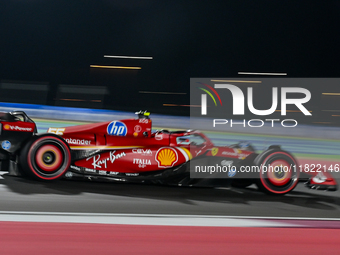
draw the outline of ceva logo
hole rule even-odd
[[[112,121],[107,127],[107,133],[111,135],[120,136],[126,136],[127,132],[127,128],[126,126],[123,122],[117,121]]]

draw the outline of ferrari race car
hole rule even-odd
[[[337,184],[329,173],[324,173],[312,176],[308,176],[299,168],[296,159],[288,152],[283,150],[278,146],[271,146],[260,154],[256,153],[252,146],[244,142],[229,146],[215,146],[210,139],[201,132],[192,130],[171,132],[167,130],[152,131],[152,121],[149,117],[149,113],[141,111],[137,113],[139,118],[112,121],[59,128],[49,128],[47,133],[37,133],[36,123],[21,111],[15,111],[10,113],[0,112],[1,131],[0,140],[1,146],[0,151],[1,171],[9,171],[9,175],[21,175],[44,181],[52,181],[60,178],[134,182],[163,184],[185,186],[230,186],[245,187],[254,183],[263,191],[273,194],[284,194],[293,190],[299,181],[306,181],[309,188],[328,190],[336,190]],[[259,171],[240,171],[254,167]],[[275,169],[275,171],[264,171],[264,169]]]

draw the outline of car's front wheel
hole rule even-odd
[[[60,178],[65,174],[69,167],[71,162],[71,156],[70,149],[66,142],[60,137],[56,135],[50,134],[44,134],[42,135],[34,136],[23,148],[21,152],[19,157],[19,161],[23,171],[28,175],[36,179],[47,181],[56,180]]]
[[[281,150],[275,149],[271,149],[260,154],[256,160],[256,165],[259,166],[259,177],[256,183],[260,190],[271,194],[282,195],[287,193],[293,190],[297,185],[299,176],[299,172],[296,161],[293,156],[286,152]]]

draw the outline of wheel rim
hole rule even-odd
[[[55,180],[62,177],[64,173],[68,170],[71,162],[71,155],[69,147],[66,145],[68,144],[58,137],[52,136],[42,136],[38,138],[31,144],[27,153],[27,167],[25,171],[29,174],[36,178],[43,180]],[[25,163],[26,158],[23,158],[24,154],[20,156],[22,156],[23,166]]]
[[[263,161],[260,176],[260,181],[265,190],[273,194],[283,194],[287,193],[293,189],[297,184],[299,173],[296,167],[296,161],[288,154],[284,152],[274,152],[268,155]],[[286,172],[280,171],[280,168],[286,168]],[[268,169],[272,169],[274,171],[268,171]],[[275,173],[275,167],[277,170]],[[267,169],[267,171],[264,170]]]
[[[39,148],[36,155],[35,160],[35,161],[37,165],[42,171],[51,173],[57,171],[61,165],[63,161],[62,157],[62,153],[60,149],[56,146],[49,144],[48,145],[44,145]]]
[[[290,165],[287,161],[283,160],[275,160],[269,164],[269,169],[273,170],[272,171],[268,171],[268,180],[273,184],[277,186],[282,186],[286,184],[290,181],[292,175],[291,172]]]

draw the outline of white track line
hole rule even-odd
[[[300,227],[304,225],[300,224],[288,223],[282,222],[268,221],[268,219],[275,220],[340,220],[332,218],[325,219],[307,218],[277,217],[254,217],[232,216],[225,216],[175,215],[149,214],[119,214],[85,213],[69,213],[47,212],[26,212],[4,211],[0,211],[0,221],[21,222],[45,222],[68,223],[84,223],[107,224],[145,225],[181,226],[201,226],[224,227]]]

